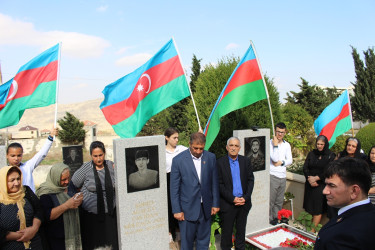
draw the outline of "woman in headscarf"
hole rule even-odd
[[[371,201],[372,204],[375,204],[375,146],[372,146],[368,154],[367,162],[368,162],[372,176],[372,182],[371,187],[369,191],[369,197]]]
[[[327,168],[329,163],[335,159],[335,154],[329,150],[329,144],[328,139],[323,135],[319,135],[316,140],[316,148],[308,154],[303,167],[304,173],[306,180],[305,185],[304,202],[303,206],[305,210],[309,213],[313,215],[313,222],[316,227],[321,221],[322,215],[325,211],[326,207],[326,201],[325,197],[322,192],[325,186],[324,177],[324,173]]]
[[[118,249],[117,221],[115,207],[115,184],[114,167],[113,162],[105,159],[105,148],[103,143],[99,141],[93,141],[90,146],[90,153],[92,161],[84,163],[74,174],[72,178],[72,182],[76,188],[83,192],[83,200],[80,220],[81,222],[81,229],[82,245],[83,249],[87,249],[91,250],[95,248],[106,246],[111,246],[114,250]]]
[[[66,249],[71,250],[78,250],[82,249],[79,219],[79,212],[78,207],[82,202],[83,196],[79,193],[74,196],[74,194],[68,191],[68,186],[70,179],[70,167],[62,163],[57,163],[51,167],[45,182],[40,185],[36,192],[40,199],[44,212],[46,220],[45,229],[46,236],[50,249],[57,250],[62,250]]]
[[[346,141],[345,149],[337,155],[336,159],[344,157],[352,157],[364,160],[366,159],[366,155],[365,154],[361,152],[361,143],[359,139],[354,137],[348,137]]]
[[[37,203],[38,199],[29,187],[22,185],[22,171],[17,167],[7,166],[0,169],[0,249],[42,249],[42,243],[38,232],[41,221],[42,215],[37,215],[37,210],[33,208],[33,204]]]

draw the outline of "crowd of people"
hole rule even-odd
[[[22,163],[23,149],[21,144],[13,143],[8,146],[6,154],[9,165],[0,169],[0,249],[94,249],[107,246],[118,250],[118,236],[117,229],[114,162],[105,159],[106,151],[104,144],[99,141],[92,142],[89,149],[91,161],[86,162],[71,175],[70,167],[63,163],[54,164],[49,170],[46,180],[35,190],[32,174],[34,169],[45,158],[59,130],[54,128],[42,149],[30,160]],[[168,128],[165,132],[166,166],[168,199],[168,220],[170,239],[173,243],[179,230],[182,249],[208,250],[211,232],[211,216],[219,213],[221,221],[221,249],[226,250],[232,249],[233,245],[232,236],[235,231],[235,249],[245,249],[245,236],[247,217],[252,206],[251,197],[254,188],[253,159],[248,155],[240,156],[241,142],[238,137],[230,137],[226,144],[227,154],[219,159],[212,153],[204,150],[206,139],[203,133],[199,132],[191,134],[188,148],[179,144],[179,132],[174,128]],[[303,208],[313,216],[314,225],[321,223],[322,215],[326,212],[331,219],[320,231],[317,237],[315,249],[343,249],[355,246],[359,249],[368,249],[375,246],[375,238],[370,235],[375,229],[375,149],[374,145],[366,155],[362,150],[359,138],[348,137],[344,150],[336,155],[329,148],[328,138],[320,134],[316,139],[316,149],[308,153],[303,168],[306,179]],[[273,225],[279,223],[277,215],[282,208],[286,184],[286,169],[293,162],[291,146],[284,138],[288,130],[283,122],[275,125],[275,133],[270,142],[270,179],[269,222]],[[144,189],[157,183],[158,172],[147,168],[149,157],[147,150],[138,150],[135,155],[135,161],[138,171],[129,176],[130,185]],[[259,152],[260,139],[252,141],[252,152]],[[146,182],[139,179],[138,172],[150,176]]]

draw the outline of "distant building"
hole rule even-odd
[[[43,137],[48,137],[49,136],[51,131],[48,129],[44,129],[40,131],[40,136]]]
[[[18,130],[20,131],[14,132],[12,134],[12,139],[34,139],[39,137],[39,133],[37,128],[28,125],[24,127],[22,127]]]
[[[97,124],[91,121],[85,120],[84,122],[83,120],[84,126],[83,128],[86,132],[86,138],[89,139],[84,141],[89,143],[89,144],[94,141],[96,141],[97,135]]]
[[[349,94],[352,96],[356,95],[354,93],[354,86],[350,86],[348,87],[334,87],[338,90],[339,94],[340,94],[346,90],[348,90]],[[333,87],[319,86],[318,87],[324,90],[329,89],[333,89]]]

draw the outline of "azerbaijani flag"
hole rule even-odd
[[[346,132],[352,128],[352,119],[350,102],[349,95],[346,89],[335,101],[325,108],[318,118],[314,121],[314,125],[315,131],[317,135],[322,135],[326,136],[329,142],[329,149],[336,143],[336,138]]]
[[[251,44],[244,56],[236,67],[222,91],[215,105],[207,122],[204,132],[206,136],[206,142],[205,149],[208,150],[215,139],[220,129],[220,118],[231,112],[242,108],[252,104],[260,100],[267,99],[268,96],[267,91],[255,53],[252,45]]]
[[[55,103],[56,97],[56,87],[59,63],[58,63],[60,44],[58,44],[43,52],[21,67],[17,73],[12,79],[0,86],[0,128],[4,128],[10,126],[18,124],[25,110],[38,107],[43,107]]]
[[[106,96],[100,107],[106,119],[112,126],[114,130],[120,137],[125,138],[135,137],[149,119],[156,114],[179,101],[190,95],[190,91],[187,82],[175,45],[172,38],[159,52],[143,65],[131,73],[106,86],[102,93]]]

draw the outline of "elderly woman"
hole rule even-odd
[[[41,239],[38,233],[39,227],[41,222],[42,214],[37,214],[38,210],[34,206],[39,202],[37,197],[28,186],[22,186],[22,173],[19,167],[9,166],[0,169],[0,249],[42,249],[42,244]]]
[[[316,227],[321,221],[322,215],[325,211],[326,207],[326,200],[322,192],[325,186],[324,177],[324,172],[328,167],[329,163],[335,159],[335,154],[329,150],[329,144],[328,139],[323,135],[319,135],[316,140],[316,148],[308,154],[303,167],[304,174],[306,179],[305,186],[304,201],[303,206],[305,210],[309,213],[313,215],[313,222]]]
[[[372,182],[371,187],[369,191],[369,197],[370,199],[372,204],[375,204],[375,146],[372,146],[368,154],[367,162],[368,162],[370,169],[372,177]]]
[[[83,249],[92,249],[105,246],[110,246],[114,249],[118,249],[117,224],[115,205],[115,184],[114,167],[113,162],[105,159],[105,148],[103,143],[99,141],[93,141],[90,146],[90,153],[92,160],[83,164],[74,174],[72,178],[72,183],[83,192],[83,200],[80,220],[81,222],[81,233]]]
[[[366,159],[366,155],[365,154],[361,152],[361,144],[359,139],[354,137],[349,137],[346,141],[345,149],[337,155],[336,159],[344,157],[352,157],[365,160]]]
[[[83,196],[79,193],[72,197],[74,193],[68,192],[68,186],[70,179],[70,167],[62,163],[57,163],[51,167],[45,182],[40,185],[36,192],[40,199],[44,212],[46,220],[45,229],[46,236],[50,249],[57,250],[70,249],[68,250],[82,249],[81,240],[79,220],[79,212],[78,207],[82,202]]]

